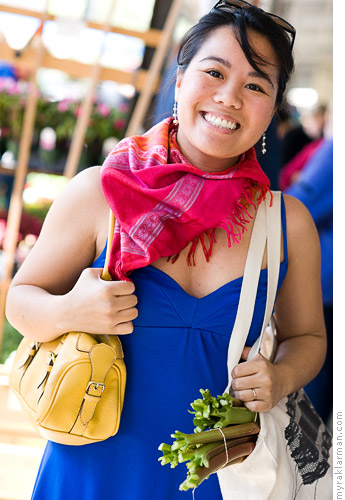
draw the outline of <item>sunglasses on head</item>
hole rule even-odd
[[[267,15],[289,34],[291,41],[290,47],[292,52],[296,34],[296,30],[291,24],[281,17],[271,13],[265,11],[261,9],[259,9]],[[248,8],[254,6],[248,2],[244,0],[219,0],[210,11],[211,12],[214,10],[230,10],[233,8]]]

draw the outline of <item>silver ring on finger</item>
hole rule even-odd
[[[250,389],[252,390],[253,394],[253,401],[256,401],[257,399],[257,394],[255,388]]]

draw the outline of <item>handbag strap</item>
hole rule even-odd
[[[91,371],[90,380],[86,388],[82,404],[77,418],[71,431],[75,434],[82,436],[85,432],[87,426],[93,418],[96,409],[103,393],[106,387],[105,382],[106,376],[113,365],[117,357],[117,348],[120,353],[120,360],[123,356],[121,343],[118,339],[119,347],[115,348],[104,341],[107,335],[93,335],[94,338],[99,338],[99,343],[95,345],[88,351],[91,365]],[[111,209],[109,212],[108,232],[107,247],[105,261],[101,277],[101,279],[108,281],[113,280],[108,269],[115,224],[115,219]],[[81,333],[77,342],[81,341],[82,335]],[[117,336],[112,336],[114,341]]]
[[[280,264],[281,220],[281,192],[272,192],[273,198],[272,206],[267,198],[258,208],[252,233],[246,262],[237,313],[229,344],[227,364],[228,368],[228,384],[225,390],[227,393],[230,389],[232,380],[231,374],[232,370],[239,362],[248,334],[252,320],[265,245],[267,239],[267,256],[268,278],[266,309],[259,339],[253,346],[250,359],[256,355],[260,348],[261,340],[266,327],[272,314],[278,281]]]
[[[101,275],[101,279],[108,281],[111,281],[112,279],[108,269],[112,243],[114,234],[115,220],[115,218],[113,213],[110,209],[109,213],[108,232],[107,247],[105,261],[103,270]]]

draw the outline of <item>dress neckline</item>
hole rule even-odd
[[[207,294],[201,297],[197,297],[189,293],[173,278],[168,274],[162,270],[151,265],[146,266],[133,271],[133,273],[152,271],[158,275],[165,280],[171,283],[175,289],[177,289],[183,293],[188,297],[196,301],[201,301],[210,298],[219,293],[228,287],[235,286],[236,284],[240,284],[243,280],[243,276],[234,279],[222,285],[218,288]],[[267,274],[267,268],[265,268],[260,270],[260,280],[263,275]]]

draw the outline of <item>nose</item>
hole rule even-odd
[[[229,108],[240,109],[243,103],[242,100],[241,92],[237,85],[233,82],[227,82],[217,89],[217,91],[214,97],[215,101],[219,104],[223,104],[225,106]]]

